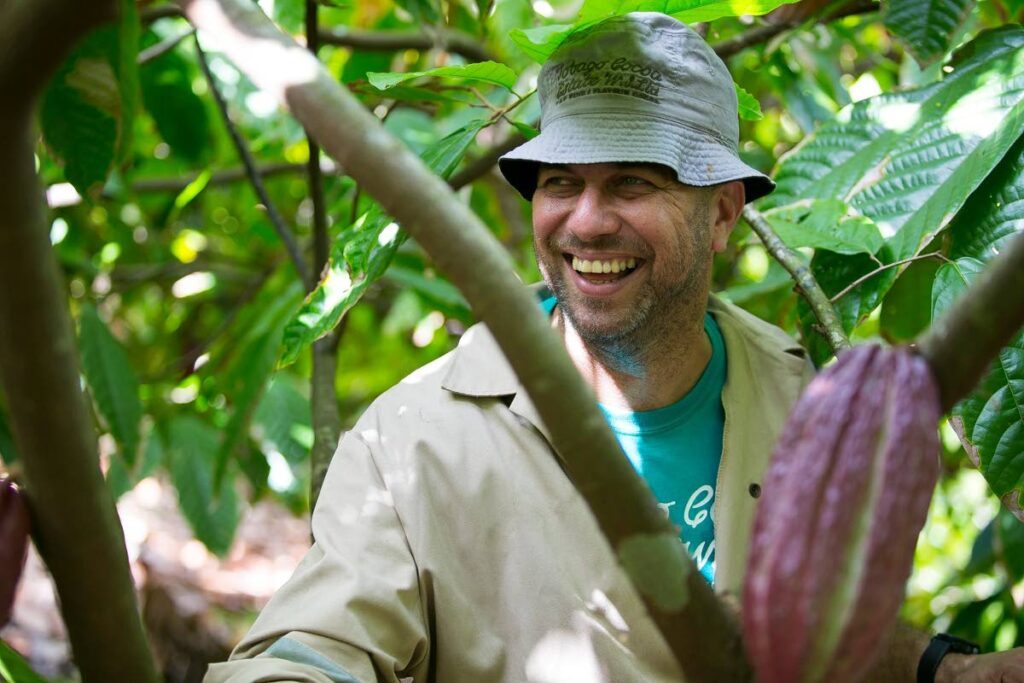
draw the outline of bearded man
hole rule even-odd
[[[771,179],[739,160],[736,94],[726,67],[697,33],[664,14],[640,13],[611,19],[568,39],[544,66],[539,81],[543,132],[499,161],[502,174],[532,204],[536,256],[545,280],[538,297],[579,371],[590,385],[624,450],[662,505],[702,574],[719,593],[736,595],[740,589],[752,519],[773,442],[811,370],[802,348],[780,330],[709,294],[712,256],[723,249],[745,203],[773,190]],[[539,416],[485,326],[472,327],[454,351],[412,375],[377,399],[340,443],[313,514],[314,544],[292,578],[273,598],[227,664],[212,665],[207,681],[428,682],[665,682],[682,680],[682,673],[582,499],[563,472]],[[900,629],[878,670],[879,679],[911,681],[928,637]],[[993,660],[954,655],[934,662],[943,677]]]

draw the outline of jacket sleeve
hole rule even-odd
[[[319,683],[395,683],[405,676],[424,682],[429,646],[417,571],[402,525],[369,446],[355,430],[344,437],[330,465],[312,519],[314,543],[288,582],[276,593],[226,663],[210,665],[205,683],[249,683],[279,681]]]

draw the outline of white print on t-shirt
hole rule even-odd
[[[705,541],[700,543],[694,552],[690,552],[690,542],[684,543],[687,553],[691,555],[699,571],[704,568],[714,553],[715,549],[715,542],[713,539],[709,544]]]
[[[714,490],[712,486],[708,485],[703,485],[694,491],[687,502],[684,511],[684,522],[692,528],[696,527],[711,516],[711,509],[709,508],[714,497]]]

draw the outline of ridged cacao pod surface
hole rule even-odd
[[[18,582],[26,559],[30,526],[28,509],[20,490],[15,486],[10,478],[0,478],[0,628],[9,621]]]
[[[911,569],[916,540],[923,525],[939,472],[937,425],[940,415],[938,390],[927,362],[908,349],[864,345],[846,351],[808,385],[792,411],[773,454],[756,516],[745,581],[742,610],[744,641],[759,683],[846,683],[858,680],[874,663],[881,644],[894,623]]]

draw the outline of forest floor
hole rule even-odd
[[[195,537],[179,511],[174,486],[157,478],[147,478],[117,502],[131,564],[152,646],[169,683],[189,683],[200,680],[207,661],[223,660],[276,589],[289,577],[309,545],[308,518],[297,518],[279,504],[263,500],[248,509],[238,529],[233,546],[223,559],[212,555]],[[57,681],[76,680],[65,630],[59,613],[51,579],[33,547],[30,553],[15,603],[12,621],[0,631],[0,638],[22,653],[37,672]]]

